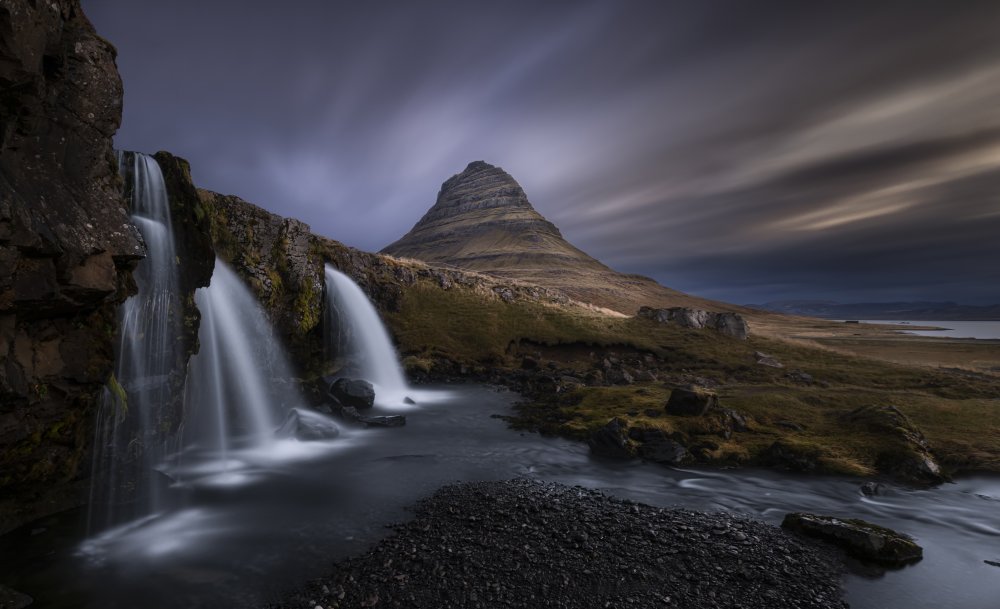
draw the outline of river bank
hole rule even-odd
[[[756,520],[726,512],[707,513],[658,508],[579,487],[518,479],[505,481],[448,485],[416,505],[414,519],[396,528],[395,533],[364,554],[336,565],[329,576],[312,581],[305,590],[272,607],[276,609],[380,607],[434,608],[549,607],[582,609],[597,607],[682,607],[690,609],[791,607],[825,609],[848,607],[840,598],[841,560],[833,551]]]
[[[329,442],[302,443],[300,452],[280,455],[234,451],[226,475],[189,471],[170,491],[169,508],[145,520],[87,537],[85,513],[34,523],[0,539],[0,583],[35,597],[37,606],[58,609],[127,608],[178,609],[261,606],[286,600],[308,580],[329,576],[331,564],[365,555],[391,532],[385,525],[414,518],[406,508],[451,483],[506,480],[518,477],[585,488],[659,508],[731,513],[777,526],[787,512],[800,511],[863,519],[912,535],[925,548],[924,560],[896,572],[847,574],[843,581],[845,600],[855,609],[982,609],[1000,594],[995,569],[984,561],[998,561],[994,542],[1000,535],[1000,479],[966,478],[930,490],[885,484],[877,497],[863,496],[860,478],[800,475],[760,469],[672,468],[636,461],[595,458],[583,442],[511,430],[501,417],[509,416],[518,395],[491,386],[442,386],[408,410],[406,427],[349,431]]]

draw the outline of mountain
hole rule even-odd
[[[522,188],[513,177],[502,169],[482,161],[473,161],[461,172],[444,182],[434,204],[407,234],[381,251],[399,258],[411,258],[439,265],[448,265],[532,283],[559,290],[574,299],[632,315],[643,305],[664,307],[687,306],[717,310],[737,310],[732,306],[699,299],[665,287],[646,277],[616,272],[567,241],[555,226],[534,209]]]
[[[872,303],[839,303],[833,301],[791,300],[770,302],[745,306],[766,311],[831,319],[913,320],[920,321],[1000,320],[1000,304],[996,305],[978,306],[962,305],[952,302],[894,302]]]

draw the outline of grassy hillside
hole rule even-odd
[[[775,443],[812,461],[818,471],[871,475],[878,473],[887,451],[903,450],[900,432],[890,423],[854,413],[858,408],[895,406],[923,434],[940,463],[949,471],[976,469],[1000,471],[1000,379],[970,372],[901,365],[761,336],[740,342],[709,330],[687,329],[633,317],[611,316],[582,308],[523,302],[510,304],[483,294],[418,282],[404,293],[397,311],[386,316],[410,367],[428,371],[448,360],[482,371],[496,369],[518,376],[524,356],[534,358],[558,390],[529,391],[533,399],[521,407],[517,425],[583,440],[615,416],[632,426],[660,429],[699,449],[702,460],[719,463],[765,463]],[[725,436],[717,418],[668,416],[661,411],[673,387],[690,383],[716,388],[722,405],[749,417],[749,431]],[[582,380],[610,357],[649,371],[657,378],[624,385],[585,384]],[[783,369],[758,365],[755,352],[764,352],[783,363]],[[581,379],[581,383],[562,383],[562,377]]]

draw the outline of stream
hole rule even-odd
[[[1000,477],[970,477],[927,491],[888,486],[881,496],[862,497],[858,479],[798,476],[762,470],[671,469],[653,464],[596,459],[582,443],[514,431],[494,415],[508,414],[517,394],[474,385],[413,390],[419,405],[410,407],[405,428],[346,430],[335,440],[323,442],[280,441],[266,449],[235,447],[222,454],[193,448],[164,466],[167,506],[157,514],[87,537],[85,512],[74,511],[33,523],[0,538],[0,582],[35,597],[37,607],[71,608],[150,607],[154,608],[256,606],[279,598],[291,588],[327,570],[332,561],[362,552],[391,531],[385,525],[409,518],[404,507],[450,482],[526,477],[588,487],[657,506],[741,512],[778,525],[786,512],[799,510],[868,520],[912,535],[925,549],[925,558],[915,565],[881,574],[852,572],[844,579],[845,597],[855,609],[991,609],[1000,607],[1000,569],[983,561],[1000,561]]]

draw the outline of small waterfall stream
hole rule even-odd
[[[302,407],[302,400],[296,388],[284,385],[293,377],[289,363],[261,307],[249,290],[227,264],[217,258],[210,287],[197,290],[195,298],[202,317],[199,335],[200,351],[191,360],[185,402],[189,417],[184,438],[190,443],[226,453],[233,447],[265,447],[274,441],[274,432],[289,409]]]
[[[160,168],[155,159],[145,154],[118,151],[119,168],[127,182],[126,193],[130,194],[133,223],[139,228],[147,247],[147,257],[139,263],[134,274],[139,292],[121,305],[119,339],[114,377],[102,396],[96,425],[90,521],[91,529],[98,529],[157,510],[161,502],[161,486],[152,470],[171,447],[180,413],[172,411],[172,406],[178,406],[175,370],[177,353],[174,345],[181,316],[178,298],[178,273],[168,197]]]
[[[358,285],[346,275],[327,264],[325,270],[325,320],[328,328],[337,327],[342,322],[350,327],[349,354],[359,364],[361,377],[373,384],[376,392],[376,403],[383,406],[401,405],[410,391],[399,363],[399,359],[388,333],[372,303]],[[328,346],[328,351],[335,351],[336,345]]]

